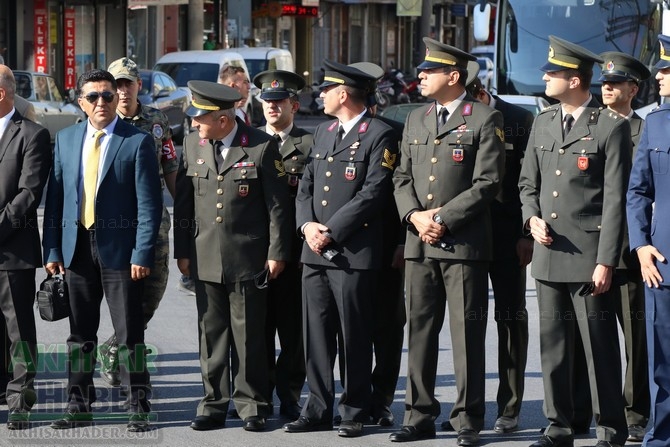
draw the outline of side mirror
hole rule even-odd
[[[474,7],[473,15],[474,19],[474,37],[476,41],[486,42],[489,38],[489,34],[491,7],[485,0],[482,0],[478,5]]]

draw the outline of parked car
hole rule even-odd
[[[16,82],[16,93],[32,103],[34,107],[38,123],[49,130],[52,143],[54,143],[56,133],[62,129],[85,120],[87,116],[75,102],[74,90],[66,98],[58,87],[54,78],[48,74],[16,70],[13,71]]]
[[[142,81],[142,87],[139,93],[138,98],[141,104],[153,107],[162,111],[168,118],[173,137],[176,143],[180,144],[185,136],[190,132],[190,120],[185,112],[190,104],[189,94],[185,91],[178,88],[174,80],[168,74],[155,70],[146,70],[144,69],[139,71],[140,77]]]
[[[543,110],[550,105],[548,101],[543,97],[520,95],[498,95],[502,100],[507,102],[513,104],[517,105],[533,113],[534,116],[536,116]]]
[[[477,57],[477,62],[480,68],[479,67],[478,77],[483,86],[487,91],[491,91],[491,84],[493,75],[494,65],[492,60],[487,57]]]
[[[417,108],[425,105],[427,103],[404,103],[402,104],[394,104],[387,107],[379,111],[378,115],[404,124],[409,113],[413,110]]]

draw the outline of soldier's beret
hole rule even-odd
[[[209,81],[193,80],[188,82],[187,85],[191,92],[192,96],[191,106],[187,109],[186,114],[191,117],[200,116],[209,113],[213,111],[229,109],[234,107],[236,102],[240,101],[242,98],[238,91],[228,86]]]
[[[445,67],[458,67],[466,70],[468,61],[476,61],[476,57],[455,47],[442,43],[424,36],[423,40],[426,47],[426,51],[424,61],[418,65],[417,69],[427,69]]]
[[[601,65],[601,74],[599,81],[623,82],[628,81],[632,81],[637,83],[648,78],[651,74],[647,67],[639,61],[633,57],[621,52],[610,51],[599,54],[604,61]]]
[[[260,98],[264,100],[282,100],[297,94],[305,85],[305,79],[297,74],[292,72],[280,70],[268,70],[259,73],[254,77],[253,82],[261,91]]]
[[[603,59],[599,56],[584,48],[578,45],[555,36],[549,35],[549,49],[547,62],[540,69],[545,72],[552,72],[570,69],[575,69],[581,71],[592,69],[594,63],[603,63]]]

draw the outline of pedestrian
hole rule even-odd
[[[205,394],[198,405],[197,414],[190,427],[195,430],[210,430],[224,427],[229,405],[232,400],[247,431],[263,431],[266,426],[266,418],[272,411],[268,398],[268,378],[265,333],[267,281],[276,279],[290,258],[291,220],[287,215],[291,207],[285,169],[275,140],[263,132],[245,125],[243,121],[235,116],[235,105],[240,99],[240,93],[228,86],[206,81],[189,81],[188,85],[193,96],[192,105],[187,111],[197,131],[186,137],[177,178],[177,192],[174,210],[174,254],[181,272],[194,278],[199,325],[200,363]]]
[[[345,357],[345,379],[338,407],[342,420],[338,432],[341,437],[355,437],[363,435],[363,424],[370,419],[372,355],[373,289],[377,272],[381,266],[383,197],[391,187],[391,176],[397,155],[391,127],[366,115],[367,90],[376,79],[355,68],[327,60],[324,81],[320,86],[326,114],[337,118],[318,125],[315,131],[311,157],[299,186],[297,201],[297,230],[304,239],[301,260],[303,264],[303,331],[305,346],[308,396],[299,418],[283,427],[287,433],[331,430],[335,392],[333,368],[337,351],[337,336],[341,336],[343,348],[338,354]]]
[[[500,189],[504,158],[503,120],[501,113],[476,101],[466,92],[467,62],[477,58],[459,49],[425,37],[426,52],[424,61],[419,65],[422,94],[434,101],[412,111],[407,118],[401,146],[400,163],[394,174],[395,197],[400,216],[407,229],[405,248],[406,289],[408,304],[408,376],[403,427],[389,436],[392,442],[407,442],[436,437],[434,422],[440,413],[440,404],[434,394],[437,370],[439,334],[448,305],[457,396],[448,420],[458,435],[458,446],[471,446],[480,444],[479,432],[483,429],[485,409],[485,336],[488,302],[488,263],[492,257],[490,204]]]
[[[300,251],[303,241],[294,233],[291,240],[291,259],[286,262],[284,270],[277,278],[269,282],[267,301],[266,338],[269,378],[268,402],[272,402],[272,393],[275,389],[280,402],[280,415],[292,421],[298,419],[301,410],[300,397],[305,381],[305,364],[302,333],[302,301]],[[259,88],[266,125],[260,129],[277,140],[286,173],[286,178],[291,198],[287,215],[291,222],[291,228],[295,228],[295,200],[313,140],[312,134],[294,124],[295,115],[299,108],[298,92],[305,86],[305,79],[295,73],[279,70],[269,70],[258,73],[252,82]],[[279,338],[280,352],[275,361],[275,334]]]
[[[5,368],[2,372],[3,381],[0,385],[8,406],[7,427],[10,431],[30,428],[29,418],[31,409],[37,399],[34,387],[34,381],[37,370],[37,343],[33,305],[35,297],[35,269],[42,264],[37,212],[52,163],[51,149],[49,132],[41,126],[25,119],[15,108],[16,83],[12,72],[6,65],[0,65],[0,303],[3,315],[0,335],[8,340],[0,348]]]
[[[144,325],[142,302],[145,280],[150,274],[154,264],[155,243],[161,221],[162,195],[154,142],[150,135],[124,122],[116,113],[118,98],[114,76],[106,71],[95,69],[81,75],[78,80],[79,104],[89,118],[84,122],[66,128],[56,135],[53,170],[50,177],[44,212],[43,241],[45,268],[49,274],[64,274],[69,293],[70,315],[70,335],[68,339],[68,399],[66,413],[50,425],[55,429],[65,429],[92,424],[92,404],[97,400],[93,377],[96,361],[97,335],[102,297],[106,298],[119,346],[120,379],[128,397],[129,420],[127,428],[132,432],[148,430],[151,393],[148,370],[145,362]]]
[[[250,90],[250,81],[245,70],[242,67],[233,65],[225,64],[220,69],[218,77],[218,83],[221,84],[226,85],[240,92],[241,98],[236,104],[236,108],[235,109],[236,115],[242,119],[247,126],[251,125],[251,121],[245,109]]]
[[[377,276],[373,304],[374,321],[373,338],[374,365],[371,378],[372,390],[370,414],[373,423],[385,427],[392,426],[395,421],[390,407],[394,400],[400,370],[406,315],[404,289],[404,252],[405,230],[400,220],[393,195],[393,190],[389,190],[385,196],[382,214],[382,266]],[[380,66],[367,62],[358,62],[349,65],[374,77],[375,81],[370,86],[367,99],[368,114],[384,122],[394,130],[394,147],[398,152],[405,124],[379,115],[376,98],[378,81],[384,76],[384,71]]]
[[[670,135],[667,123],[670,118],[670,105],[665,103],[647,115],[639,142],[637,146],[628,188],[626,209],[631,251],[635,253],[639,261],[642,279],[646,285],[645,292],[647,343],[649,358],[651,413],[652,428],[645,435],[643,445],[650,447],[667,446],[670,442],[670,426],[668,419],[667,394],[670,390],[670,364],[666,350],[669,333],[667,322],[670,318],[670,268],[667,261],[667,255],[670,251],[670,233],[663,223],[670,219],[668,169],[669,156],[668,143]],[[660,58],[655,67],[658,71],[654,78],[659,82],[659,95],[665,98],[670,97],[670,36],[659,35],[660,49]]]
[[[589,92],[594,62],[603,63],[600,57],[577,45],[550,35],[548,61],[542,68],[546,95],[560,102],[538,114],[534,122],[519,180],[524,228],[535,240],[531,272],[536,280],[540,315],[540,348],[545,397],[544,410],[549,423],[542,437],[531,447],[572,446],[574,435],[572,424],[575,351],[575,335],[581,336],[588,371],[593,412],[596,416],[597,447],[623,445],[628,437],[621,388],[621,363],[616,322],[616,303],[611,294],[612,277],[620,256],[624,230],[625,190],[630,169],[631,137],[629,124],[616,113],[602,108]]]
[[[140,104],[138,95],[142,88],[142,82],[136,62],[124,57],[111,63],[107,70],[116,78],[119,99],[116,112],[122,120],[148,133],[153,137],[162,188],[166,187],[174,200],[176,172],[178,167],[178,161],[167,116],[157,109]],[[166,207],[163,204],[161,224],[155,246],[154,268],[151,269],[151,273],[144,281],[144,293],[142,297],[142,304],[145,329],[156,311],[165,291],[169,273],[168,267],[169,255],[169,234],[171,219]],[[118,359],[118,342],[115,333],[99,347],[100,364],[100,375],[109,385],[120,386]]]
[[[478,77],[479,65],[472,60],[468,65],[468,92],[481,102],[501,112],[505,136],[505,168],[501,190],[490,206],[493,236],[493,259],[489,266],[489,275],[492,285],[495,305],[494,314],[498,336],[498,372],[499,382],[497,396],[498,413],[493,430],[498,433],[509,433],[518,429],[521,406],[523,401],[525,373],[528,345],[528,314],[526,308],[526,267],[532,258],[533,240],[522,232],[522,219],[518,183],[522,163],[533,121],[533,114],[519,106],[509,103],[490,93],[483,87]]]

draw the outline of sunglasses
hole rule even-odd
[[[84,96],[84,97],[89,103],[93,104],[97,103],[101,96],[106,103],[111,103],[114,99],[115,95],[116,94],[108,91],[104,91],[102,92],[92,92]]]

